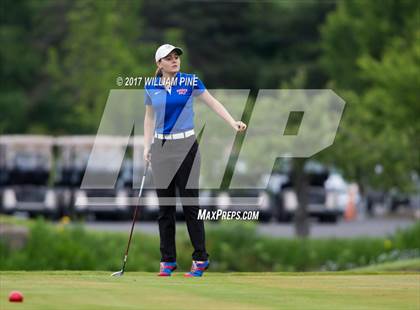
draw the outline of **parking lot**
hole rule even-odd
[[[0,182],[0,213],[34,217],[42,215],[55,221],[67,216],[71,221],[82,220],[89,229],[109,231],[128,231],[132,214],[132,206],[137,204],[138,186],[134,180],[139,180],[143,167],[135,164],[133,156],[121,161],[121,166],[109,167],[110,158],[122,152],[125,146],[134,154],[136,144],[142,151],[142,141],[139,137],[127,141],[120,137],[68,136],[56,137],[48,136],[13,135],[1,136],[0,143]],[[419,218],[418,200],[379,192],[374,195],[368,192],[365,198],[362,198],[356,184],[348,182],[338,173],[317,162],[309,161],[303,170],[308,178],[307,199],[307,212],[311,219],[311,237],[322,237],[384,236],[409,225]],[[284,168],[261,177],[262,188],[225,190],[217,189],[200,190],[200,204],[208,213],[222,212],[229,215],[247,212],[258,213],[258,231],[262,234],[275,237],[289,237],[295,234],[293,219],[299,204],[298,198],[295,191],[290,169]],[[152,185],[152,177],[146,179],[147,187],[142,196],[138,229],[147,233],[158,234],[157,219],[159,201]],[[83,179],[93,180],[95,185],[101,185],[105,181],[115,181],[115,187],[102,189],[83,186]],[[91,169],[87,170],[88,159],[94,143],[100,155]],[[178,220],[183,218],[182,205],[186,202],[176,200]],[[213,218],[205,217],[208,226],[217,225]],[[241,218],[233,216],[229,218],[234,221]],[[182,229],[186,226],[179,222],[178,227]],[[223,222],[227,218],[221,217],[217,222]],[[400,211],[406,212],[402,217]]]

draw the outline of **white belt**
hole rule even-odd
[[[193,129],[188,131],[178,133],[170,134],[163,134],[155,133],[154,136],[155,138],[162,139],[173,140],[186,138],[195,134],[194,130]]]

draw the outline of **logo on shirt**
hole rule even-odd
[[[182,88],[177,90],[178,95],[185,95],[188,91],[188,89]]]

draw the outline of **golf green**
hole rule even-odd
[[[202,278],[183,278],[181,271],[170,278],[160,278],[151,273],[128,272],[122,277],[117,278],[111,277],[109,272],[83,272],[71,271],[49,272],[0,272],[0,309],[168,309],[326,309],[420,309],[420,275],[415,273],[388,273],[364,274],[324,273],[208,273]],[[21,291],[24,296],[24,303],[10,303],[7,296],[11,290]]]

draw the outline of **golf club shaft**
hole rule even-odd
[[[146,165],[144,171],[140,188],[138,196],[138,199],[135,207],[135,211],[134,211],[132,224],[128,241],[126,251],[124,257],[123,266],[122,271],[124,271],[128,255],[129,249],[131,242],[133,232],[137,216],[140,200],[142,193],[144,185],[145,179],[149,165],[149,163],[147,160]]]

